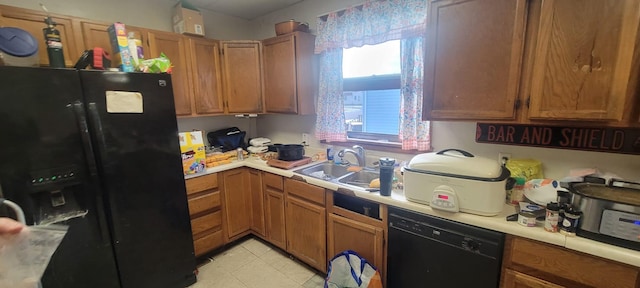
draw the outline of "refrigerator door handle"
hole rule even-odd
[[[79,101],[75,101],[73,104],[73,109],[76,116],[85,152],[86,160],[89,170],[91,179],[94,186],[98,188],[99,180],[96,162],[89,132],[85,109],[83,103]],[[96,188],[95,193],[96,215],[98,219],[100,234],[104,245],[111,245],[111,238],[109,234],[109,229],[107,224],[101,190]]]
[[[96,127],[96,131],[95,131],[99,145],[98,149],[105,149],[106,147],[106,140],[104,134],[102,123],[100,118],[96,103],[92,102],[88,103],[89,108],[89,112],[91,117],[91,119]]]

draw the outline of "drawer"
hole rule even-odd
[[[265,172],[264,174],[263,172],[263,179],[264,185],[268,186],[281,191],[284,189],[283,186],[283,177],[281,176]]]
[[[507,259],[507,266],[511,268],[540,278],[559,277],[591,287],[615,288],[624,287],[636,287],[636,282],[638,275],[638,269],[627,265],[600,258],[595,257],[552,245],[517,237],[509,237],[511,240],[510,250],[505,254],[509,255]]]
[[[221,246],[224,244],[221,230],[196,239],[194,239],[194,250],[196,257],[201,255],[212,250]]]
[[[192,234],[195,235],[216,227],[220,227],[222,223],[221,210],[215,212],[198,217],[191,220]]]
[[[203,191],[207,190],[216,189],[218,188],[218,173],[210,174],[186,180],[186,185],[187,195],[189,195]]]
[[[218,208],[221,204],[220,195],[220,191],[217,191],[194,197],[188,200],[189,210],[190,216],[207,210]]]
[[[325,202],[325,189],[320,187],[314,186],[300,181],[289,179],[285,179],[285,190],[288,195],[292,195],[297,196],[303,199],[318,203],[324,206]]]

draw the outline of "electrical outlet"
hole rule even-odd
[[[309,134],[305,133],[302,133],[302,144],[306,146],[310,145],[309,144],[308,140]]]
[[[507,160],[511,158],[511,153],[499,152],[498,155],[498,162],[502,165],[504,162],[505,164]]]

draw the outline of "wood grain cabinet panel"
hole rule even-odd
[[[317,69],[314,51],[315,36],[308,33],[295,32],[288,34],[263,40],[263,52],[265,97],[265,112],[299,114],[314,114],[314,96],[317,86]]]
[[[148,58],[154,58],[159,57],[162,52],[170,59],[172,66],[171,76],[174,96],[176,115],[181,116],[192,114],[192,98],[193,88],[190,82],[190,64],[187,55],[187,47],[185,37],[179,34],[157,31],[149,31],[147,35],[149,43],[149,54]]]
[[[188,40],[190,65],[192,70],[192,79],[195,113],[199,115],[214,114],[221,114],[224,112],[222,88],[220,53],[219,41],[200,38],[189,37]]]
[[[222,214],[221,205],[222,207],[221,193],[218,188],[218,174],[215,173],[188,179],[185,181],[191,220],[191,227],[194,243],[195,255],[200,256],[223,245],[224,243],[222,224]]]
[[[236,238],[246,235],[250,231],[251,225],[251,205],[250,176],[247,168],[239,168],[222,172],[222,189],[224,201],[225,226],[227,241],[231,241]]]
[[[510,288],[564,288],[564,286],[557,285],[525,274],[514,271],[510,269],[506,269],[504,276],[504,282],[501,287]]]
[[[287,251],[313,267],[323,272],[327,272],[326,239],[326,209],[321,206],[293,197],[286,196],[286,221]]]
[[[263,112],[263,99],[261,43],[260,41],[221,41],[223,52],[223,66],[224,92],[226,104],[226,112],[231,113],[259,113]]]
[[[610,288],[636,288],[640,282],[640,269],[624,264],[578,252],[561,247],[515,236],[507,235],[503,260],[503,272],[502,287],[587,287]],[[559,286],[534,286],[546,281]],[[529,275],[527,277],[509,272],[509,269],[519,273]],[[509,286],[515,283],[521,286]],[[533,280],[537,278],[542,281]]]
[[[283,177],[272,173],[262,172],[262,185],[264,196],[264,210],[265,232],[264,236],[269,242],[286,251],[286,237],[285,214],[285,209],[284,182]]]
[[[551,0],[542,2],[533,70],[530,98],[529,119],[573,119],[595,121],[620,121],[624,116],[625,108],[635,93],[635,85],[638,80],[637,73],[633,76],[632,71],[638,64],[638,57],[634,55],[638,38],[638,25],[640,21],[640,2],[635,0]]]
[[[382,269],[383,265],[383,228],[376,227],[333,214],[328,214],[328,226],[327,231],[328,245],[327,250],[329,259],[335,256],[336,254],[346,250],[353,250],[375,266]]]
[[[426,54],[424,72],[425,78],[423,107],[425,112],[423,118],[432,120],[443,119],[515,119],[515,108],[520,78],[523,48],[526,5],[526,0],[433,0],[430,1],[428,31],[425,44]]]
[[[44,12],[19,8],[8,6],[0,6],[0,26],[5,27],[16,27],[24,30],[28,32],[35,38],[38,43],[38,57],[40,66],[49,66],[49,62],[43,30],[46,26],[44,20],[46,16]],[[72,23],[72,17],[55,14],[50,14],[53,21],[57,23],[56,29],[59,30],[63,48],[63,53],[66,67],[73,67],[78,59],[80,55],[76,46],[75,36],[76,32]]]
[[[250,183],[251,211],[251,230],[260,236],[264,237],[266,232],[265,231],[265,221],[264,196],[262,178],[262,174],[260,171],[253,169],[249,169]]]

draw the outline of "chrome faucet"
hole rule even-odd
[[[365,168],[366,164],[365,150],[362,146],[358,145],[355,145],[351,147],[354,149],[351,149],[347,148],[338,152],[338,157],[344,158],[342,157],[344,157],[346,153],[350,153],[354,155],[358,162],[358,165]]]

